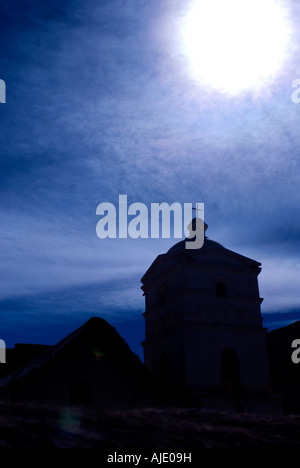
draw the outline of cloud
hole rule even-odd
[[[262,310],[266,312],[272,312],[296,309],[299,308],[300,302],[299,290],[300,282],[300,263],[298,258],[284,256],[279,258],[275,256],[271,258],[264,258],[263,267],[260,279],[260,290],[264,301],[262,305]]]
[[[295,259],[299,252],[299,164],[298,149],[300,142],[298,127],[300,107],[291,102],[291,84],[300,71],[296,53],[300,34],[295,34],[283,73],[257,96],[243,95],[233,98],[197,86],[186,74],[175,31],[186,6],[176,0],[163,2],[136,0],[101,2],[14,2],[2,6],[3,74],[7,87],[7,104],[1,106],[1,246],[1,299],[16,301],[14,310],[21,310],[31,299],[34,311],[60,309],[67,318],[68,310],[93,310],[98,304],[128,313],[140,306],[139,279],[157,255],[167,250],[172,241],[99,240],[96,236],[96,206],[105,201],[117,204],[119,194],[127,194],[129,203],[142,202],[148,206],[153,202],[204,202],[209,237],[241,253],[250,253],[264,264],[260,280],[266,311],[298,307],[296,272],[300,269]],[[292,21],[297,25],[300,7],[289,1]],[[8,309],[4,309],[5,320],[10,320]]]

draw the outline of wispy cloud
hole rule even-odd
[[[297,294],[297,274],[299,266],[295,258],[299,253],[299,183],[300,165],[298,151],[300,136],[298,129],[300,107],[291,102],[291,84],[300,72],[297,50],[299,39],[296,26],[291,49],[282,74],[258,96],[243,95],[233,99],[197,86],[187,77],[175,31],[186,6],[176,0],[163,2],[136,0],[101,2],[40,2],[33,0],[26,6],[15,0],[2,6],[3,59],[0,78],[5,79],[7,86],[7,104],[1,106],[1,267],[2,271],[1,298],[6,301],[32,297],[44,310],[46,298],[38,302],[39,297],[62,295],[78,298],[78,306],[66,299],[62,310],[84,310],[84,298],[89,311],[99,303],[113,310],[140,307],[139,279],[157,255],[167,249],[167,242],[116,240],[101,242],[96,236],[96,206],[103,201],[117,203],[119,194],[126,193],[130,203],[139,201],[148,205],[152,202],[204,202],[209,236],[243,254],[251,253],[264,264],[260,281],[265,311],[300,306]],[[295,27],[299,19],[299,6],[287,1]],[[2,316],[7,320],[12,310],[3,308]],[[72,293],[81,290],[80,299]],[[14,302],[19,311],[22,304]]]

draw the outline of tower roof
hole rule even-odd
[[[241,266],[255,268],[260,271],[261,263],[255,260],[233,251],[225,247],[221,244],[215,241],[210,239],[205,234],[203,244],[201,248],[189,249],[186,248],[186,242],[192,242],[195,240],[191,238],[186,238],[176,243],[165,253],[158,255],[141,279],[142,283],[145,284],[151,277],[159,275],[180,262],[184,262],[184,258],[196,258],[201,261],[215,263],[217,257],[222,260],[222,261],[231,265],[235,264]],[[194,231],[194,218],[188,227],[190,229],[192,225]],[[204,222],[204,229],[207,230],[207,224]]]
[[[181,251],[185,251],[188,255],[195,251],[197,251],[200,249],[188,249],[187,251],[185,244],[187,242],[194,242],[188,239],[183,239],[185,240],[180,241],[172,246],[167,252],[168,253],[177,253]],[[203,246],[201,247],[202,251],[204,249],[225,249],[221,244],[208,238],[209,237],[205,236]]]
[[[200,218],[196,217],[192,219],[192,220],[187,227],[190,233],[191,238],[187,238],[177,243],[170,248],[166,253],[176,253],[187,250],[186,252],[190,254],[197,251],[200,249],[194,249],[192,248],[186,249],[186,242],[194,242],[193,235],[197,228],[203,229],[205,234],[209,226]],[[225,249],[222,245],[210,239],[205,235],[204,240],[203,246],[201,248],[202,250],[211,249],[217,249],[215,248]]]

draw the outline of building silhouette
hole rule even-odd
[[[151,401],[153,380],[151,375],[136,354],[132,352],[127,344],[114,328],[103,319],[99,317],[92,317],[81,326],[54,345],[37,350],[30,345],[30,359],[19,366],[17,358],[15,363],[16,368],[0,378],[0,400],[12,402],[27,402],[62,405],[88,405],[100,409],[144,406]],[[28,346],[16,346],[15,353],[18,354],[20,348],[24,351]]]
[[[263,413],[281,413],[281,399],[272,394],[266,337],[266,330],[263,326],[260,307],[262,300],[259,295],[258,276],[261,271],[261,263],[230,250],[205,236],[203,246],[198,249],[186,249],[187,239],[177,243],[165,253],[157,257],[141,279],[145,298],[145,318],[144,363],[132,351],[115,329],[100,317],[93,317],[55,345],[18,345],[7,353],[7,362],[0,378],[0,401],[48,403],[59,405],[88,405],[99,408],[133,408],[155,404],[192,404],[206,409]]]
[[[164,254],[158,255],[141,280],[145,298],[145,339],[143,343],[145,364],[150,370],[169,390],[176,389],[192,397],[206,408],[233,410],[271,412],[280,410],[280,401],[272,393],[265,330],[262,324],[261,307],[262,299],[259,295],[258,276],[261,271],[260,263],[228,249],[205,236],[202,249],[185,249],[186,239],[177,243]]]

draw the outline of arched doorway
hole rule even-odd
[[[227,298],[228,296],[228,291],[227,287],[225,283],[221,281],[218,281],[216,284],[216,295],[219,297]]]
[[[221,358],[221,385],[222,389],[225,393],[232,394],[241,393],[240,370],[240,365],[238,356],[235,350],[231,348],[226,348],[222,351]]]

